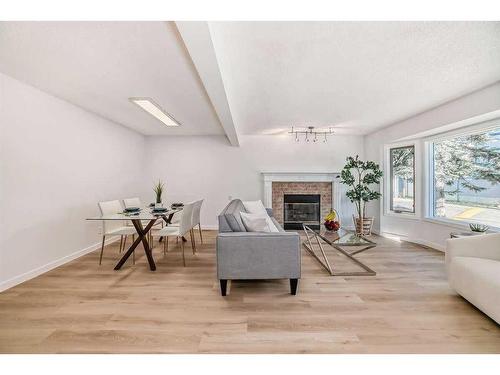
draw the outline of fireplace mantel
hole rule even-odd
[[[271,182],[275,181],[278,182],[335,182],[335,180],[341,173],[331,173],[309,172],[262,172],[264,182],[268,181]]]
[[[332,182],[332,196],[334,203],[334,208],[338,210],[339,209],[338,205],[341,201],[341,191],[337,177],[341,174],[338,173],[303,172],[262,172],[264,187],[264,206],[272,208],[272,182]]]

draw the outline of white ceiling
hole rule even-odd
[[[173,22],[0,22],[0,71],[107,118],[148,135],[166,134],[177,135],[200,134],[225,134],[175,26]],[[177,128],[169,128],[128,101],[128,97],[151,97],[183,125]]]
[[[0,22],[0,71],[82,107],[147,135],[206,135],[227,133],[231,140],[239,134],[274,134],[287,130],[290,125],[334,126],[338,133],[365,134],[443,103],[500,80],[500,22],[219,22],[210,22],[208,34],[197,37],[196,31],[204,29],[185,25],[182,38],[174,22]],[[129,102],[128,97],[151,97],[183,124],[177,128],[168,128]],[[210,78],[218,76],[222,84],[216,86]],[[223,129],[216,113],[224,115]],[[190,52],[198,55],[191,58],[185,46],[186,42]]]
[[[443,103],[500,80],[500,23],[474,22],[209,22],[210,29],[234,122],[238,131],[243,134],[272,134],[293,125],[335,126],[339,133],[365,134]]]

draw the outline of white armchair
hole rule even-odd
[[[446,264],[446,269],[450,285],[455,291],[488,315],[498,323],[500,323],[500,233],[495,233],[447,240],[445,260]]]

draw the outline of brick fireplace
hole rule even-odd
[[[332,207],[332,182],[272,182],[272,203],[273,213],[277,221],[282,225],[284,225],[284,199],[285,195],[306,195],[311,196],[316,195],[320,195],[320,215],[319,220],[321,221],[328,213]]]
[[[304,193],[309,195],[320,194],[320,209],[321,213],[320,218],[321,223],[331,207],[336,209],[340,217],[342,226],[346,228],[352,229],[352,216],[354,213],[354,206],[345,195],[345,186],[340,184],[339,173],[297,172],[262,172],[263,192],[263,202],[266,207],[272,208],[275,216],[279,222],[283,224],[283,217],[284,211],[283,202],[285,194],[299,194]]]

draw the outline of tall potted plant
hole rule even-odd
[[[346,164],[341,172],[341,182],[351,188],[345,193],[351,202],[355,204],[358,217],[354,219],[354,225],[358,234],[370,234],[374,218],[369,218],[365,216],[366,203],[370,201],[379,199],[382,195],[377,191],[373,190],[369,187],[374,184],[379,184],[383,174],[378,164],[372,161],[361,161],[357,154],[356,157],[347,157]]]
[[[156,195],[156,202],[155,206],[157,207],[161,207],[162,205],[162,196],[164,189],[164,184],[160,179],[156,185],[155,185],[153,189]]]

